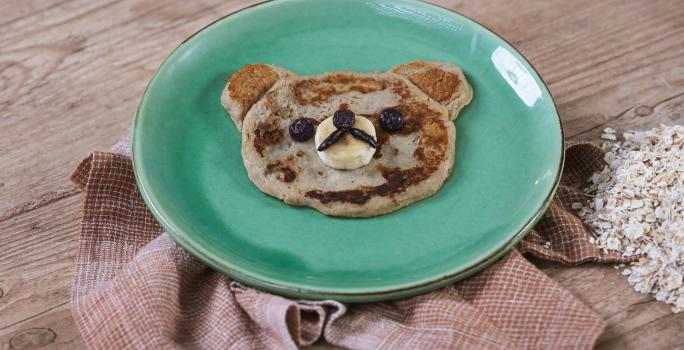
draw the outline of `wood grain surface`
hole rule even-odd
[[[0,2],[0,349],[80,349],[84,347],[70,315],[69,298],[79,227],[82,196],[67,179],[77,162],[93,150],[106,149],[126,133],[144,87],[165,56],[185,38],[217,18],[257,2],[252,0],[155,1],[149,0],[5,0]],[[558,106],[567,138],[597,141],[602,128],[639,129],[661,124],[684,124],[684,7],[681,0],[531,1],[512,0],[478,1],[438,0],[438,4],[464,14],[484,24],[512,43],[531,61],[548,84]],[[535,261],[544,271],[603,316],[609,325],[596,346],[601,349],[669,349],[684,345],[684,314],[672,314],[667,306],[634,291],[613,267],[591,264],[569,267]],[[332,349],[323,343],[314,349]]]

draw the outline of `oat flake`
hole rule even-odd
[[[638,292],[652,293],[656,299],[671,304],[673,312],[684,311],[684,177],[684,126],[662,126],[646,131],[634,131],[621,134],[625,141],[604,143],[606,167],[593,175],[584,191],[590,198],[581,208],[573,203],[573,209],[578,209],[578,215],[595,230],[597,236],[596,243],[604,249],[621,251],[624,256],[641,255],[640,259],[622,272]],[[606,129],[602,138],[615,140],[615,131]]]

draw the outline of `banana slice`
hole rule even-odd
[[[321,160],[327,165],[336,169],[355,169],[363,166],[369,163],[375,153],[375,149],[366,142],[356,139],[348,131],[343,137],[334,144],[322,151],[317,152]],[[316,130],[315,139],[316,148],[332,133],[337,130],[333,123],[333,118],[329,117],[319,124]],[[374,126],[371,121],[364,117],[356,115],[353,127],[364,131],[377,140]]]

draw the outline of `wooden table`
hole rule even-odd
[[[217,18],[256,2],[252,0],[153,1],[147,0],[5,0],[0,3],[0,349],[79,349],[84,347],[70,315],[70,288],[79,227],[82,195],[67,179],[77,162],[93,150],[105,150],[126,133],[144,87],[165,56],[186,37]],[[597,140],[602,128],[648,128],[660,123],[683,124],[684,107],[684,4],[679,0],[665,1],[525,1],[515,0],[479,1],[439,0],[439,4],[462,13],[488,26],[516,46],[537,68],[550,87],[562,117],[567,138]],[[590,264],[574,267],[536,262],[549,275],[606,318],[608,327],[598,342],[598,348],[665,349],[684,344],[684,314],[672,314],[668,306],[636,292],[613,267]]]

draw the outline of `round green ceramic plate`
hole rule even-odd
[[[404,0],[279,0],[247,8],[211,24],[180,45],[163,63],[145,91],[132,131],[134,168],[140,191],[153,214],[178,243],[205,263],[244,283],[287,296],[313,299],[331,298],[343,301],[373,301],[413,295],[464,278],[496,260],[520,240],[547,208],[558,182],[563,160],[562,131],[557,112],[547,88],[528,62],[511,46],[489,30],[463,16],[426,3]],[[456,159],[453,173],[438,193],[427,199],[390,214],[367,219],[348,219],[327,217],[310,208],[290,206],[259,191],[248,179],[241,159],[240,135],[218,102],[226,77],[248,63],[271,63],[303,75],[342,70],[363,72],[381,70],[417,59],[452,62],[461,66],[474,88],[475,98],[457,119]]]

